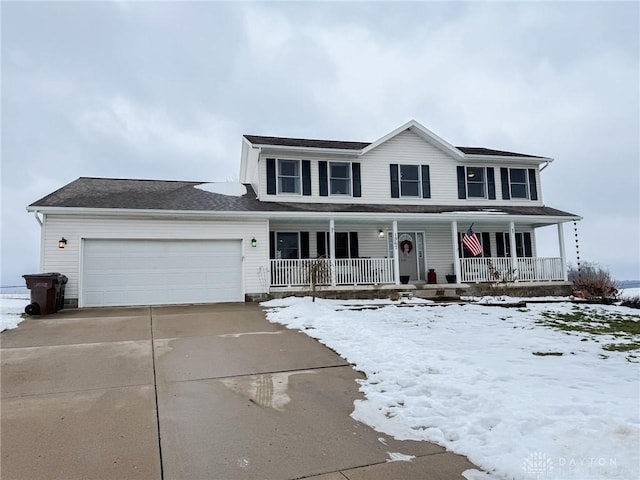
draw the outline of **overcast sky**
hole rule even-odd
[[[24,207],[80,176],[221,181],[238,178],[242,133],[372,142],[413,118],[452,144],[519,151],[556,159],[542,174],[544,204],[585,217],[578,225],[581,258],[608,266],[617,279],[640,279],[639,262],[640,149],[639,8],[638,2],[413,3],[307,3],[1,2],[2,28],[2,285],[23,285],[20,275],[39,271],[40,227]],[[558,255],[555,228],[540,235],[539,255]],[[575,261],[573,225],[566,226],[568,259]]]

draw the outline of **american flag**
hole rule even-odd
[[[474,256],[478,256],[483,252],[482,247],[476,235],[473,231],[471,226],[463,237],[462,242],[465,248]]]

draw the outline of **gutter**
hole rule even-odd
[[[401,219],[406,220],[437,220],[443,222],[489,220],[498,222],[502,219],[532,223],[536,220],[557,223],[582,220],[580,216],[513,215],[505,213],[465,212],[430,213],[366,212],[334,212],[312,211],[297,212],[291,211],[204,211],[182,210],[162,210],[142,209],[138,210],[109,208],[63,207],[40,207],[39,211],[49,214],[72,215],[125,216],[135,217],[139,216],[152,217],[194,218],[205,219],[246,219],[269,220],[285,219],[292,220],[343,219],[367,221],[378,220],[392,221]],[[28,211],[38,211],[33,209]]]

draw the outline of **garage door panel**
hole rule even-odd
[[[83,306],[155,305],[162,304],[203,303],[243,301],[241,242],[237,240],[85,240],[83,257],[82,298]]]

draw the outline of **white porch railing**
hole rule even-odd
[[[512,281],[551,281],[564,279],[563,267],[561,258],[528,257],[517,259],[517,271],[512,268],[511,258],[504,257],[467,258],[460,259],[462,283]]]
[[[314,275],[317,285],[332,285],[331,259],[271,259],[271,286],[285,286],[289,287],[311,285]],[[335,285],[395,284],[394,278],[393,259],[387,258],[361,258],[357,259],[335,259]]]

